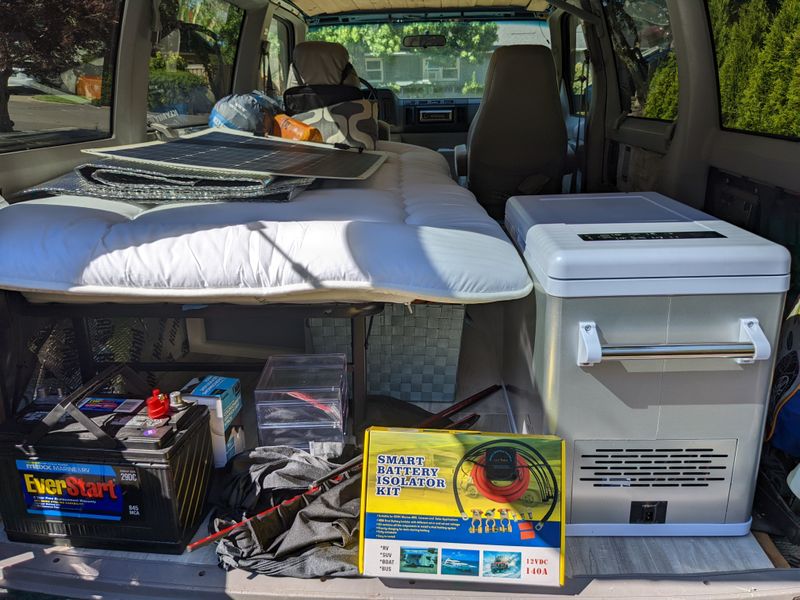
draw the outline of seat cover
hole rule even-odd
[[[321,41],[309,41],[298,44],[293,50],[292,59],[287,88],[291,88],[300,85],[344,85],[359,87],[360,83],[358,76],[350,66],[343,80],[343,75],[350,61],[349,53],[343,45],[337,43]]]
[[[482,102],[470,128],[468,143],[468,187],[493,217],[502,219],[506,200],[511,196],[521,193],[554,193],[560,191],[567,147],[567,137],[552,53],[548,47],[536,45],[515,45],[498,48],[493,54],[489,64]]]

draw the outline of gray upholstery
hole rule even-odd
[[[561,191],[561,181],[565,166],[567,139],[553,56],[549,48],[537,45],[516,45],[497,48],[489,63],[483,97],[480,108],[471,125],[467,145],[467,169],[468,187],[493,217],[502,219],[506,199],[515,194],[555,193]]]
[[[350,59],[347,49],[342,44],[320,41],[309,41],[298,44],[293,50],[292,63],[288,79],[288,88],[303,84],[312,85],[335,85],[342,84],[360,88],[360,82],[355,71],[352,68],[343,82],[342,74]]]

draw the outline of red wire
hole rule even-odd
[[[322,403],[318,401],[311,396],[302,392],[298,392],[288,392],[288,395],[293,397],[304,401],[312,405],[316,408],[324,412],[328,412],[329,413],[335,411],[334,407]]]
[[[495,485],[492,481],[487,478],[486,471],[484,466],[485,460],[485,455],[480,457],[475,463],[470,471],[470,475],[481,495],[490,500],[500,503],[511,503],[517,501],[524,495],[528,488],[530,480],[530,474],[529,467],[525,459],[517,453],[516,460],[520,477],[509,485],[501,486]]]

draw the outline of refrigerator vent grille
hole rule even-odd
[[[665,445],[612,448],[607,444],[592,448],[582,447],[578,454],[578,467],[577,478],[582,484],[597,488],[620,487],[659,488],[703,488],[730,482],[733,454],[729,448],[716,447],[712,442],[698,447]]]

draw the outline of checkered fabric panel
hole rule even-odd
[[[387,395],[411,402],[437,402],[450,403],[454,400],[457,371],[465,308],[461,305],[425,305],[414,305],[412,314],[404,305],[387,305],[383,313],[374,317],[368,343],[368,393]],[[309,319],[310,353],[346,352],[349,358],[350,334],[350,322],[346,319]]]

